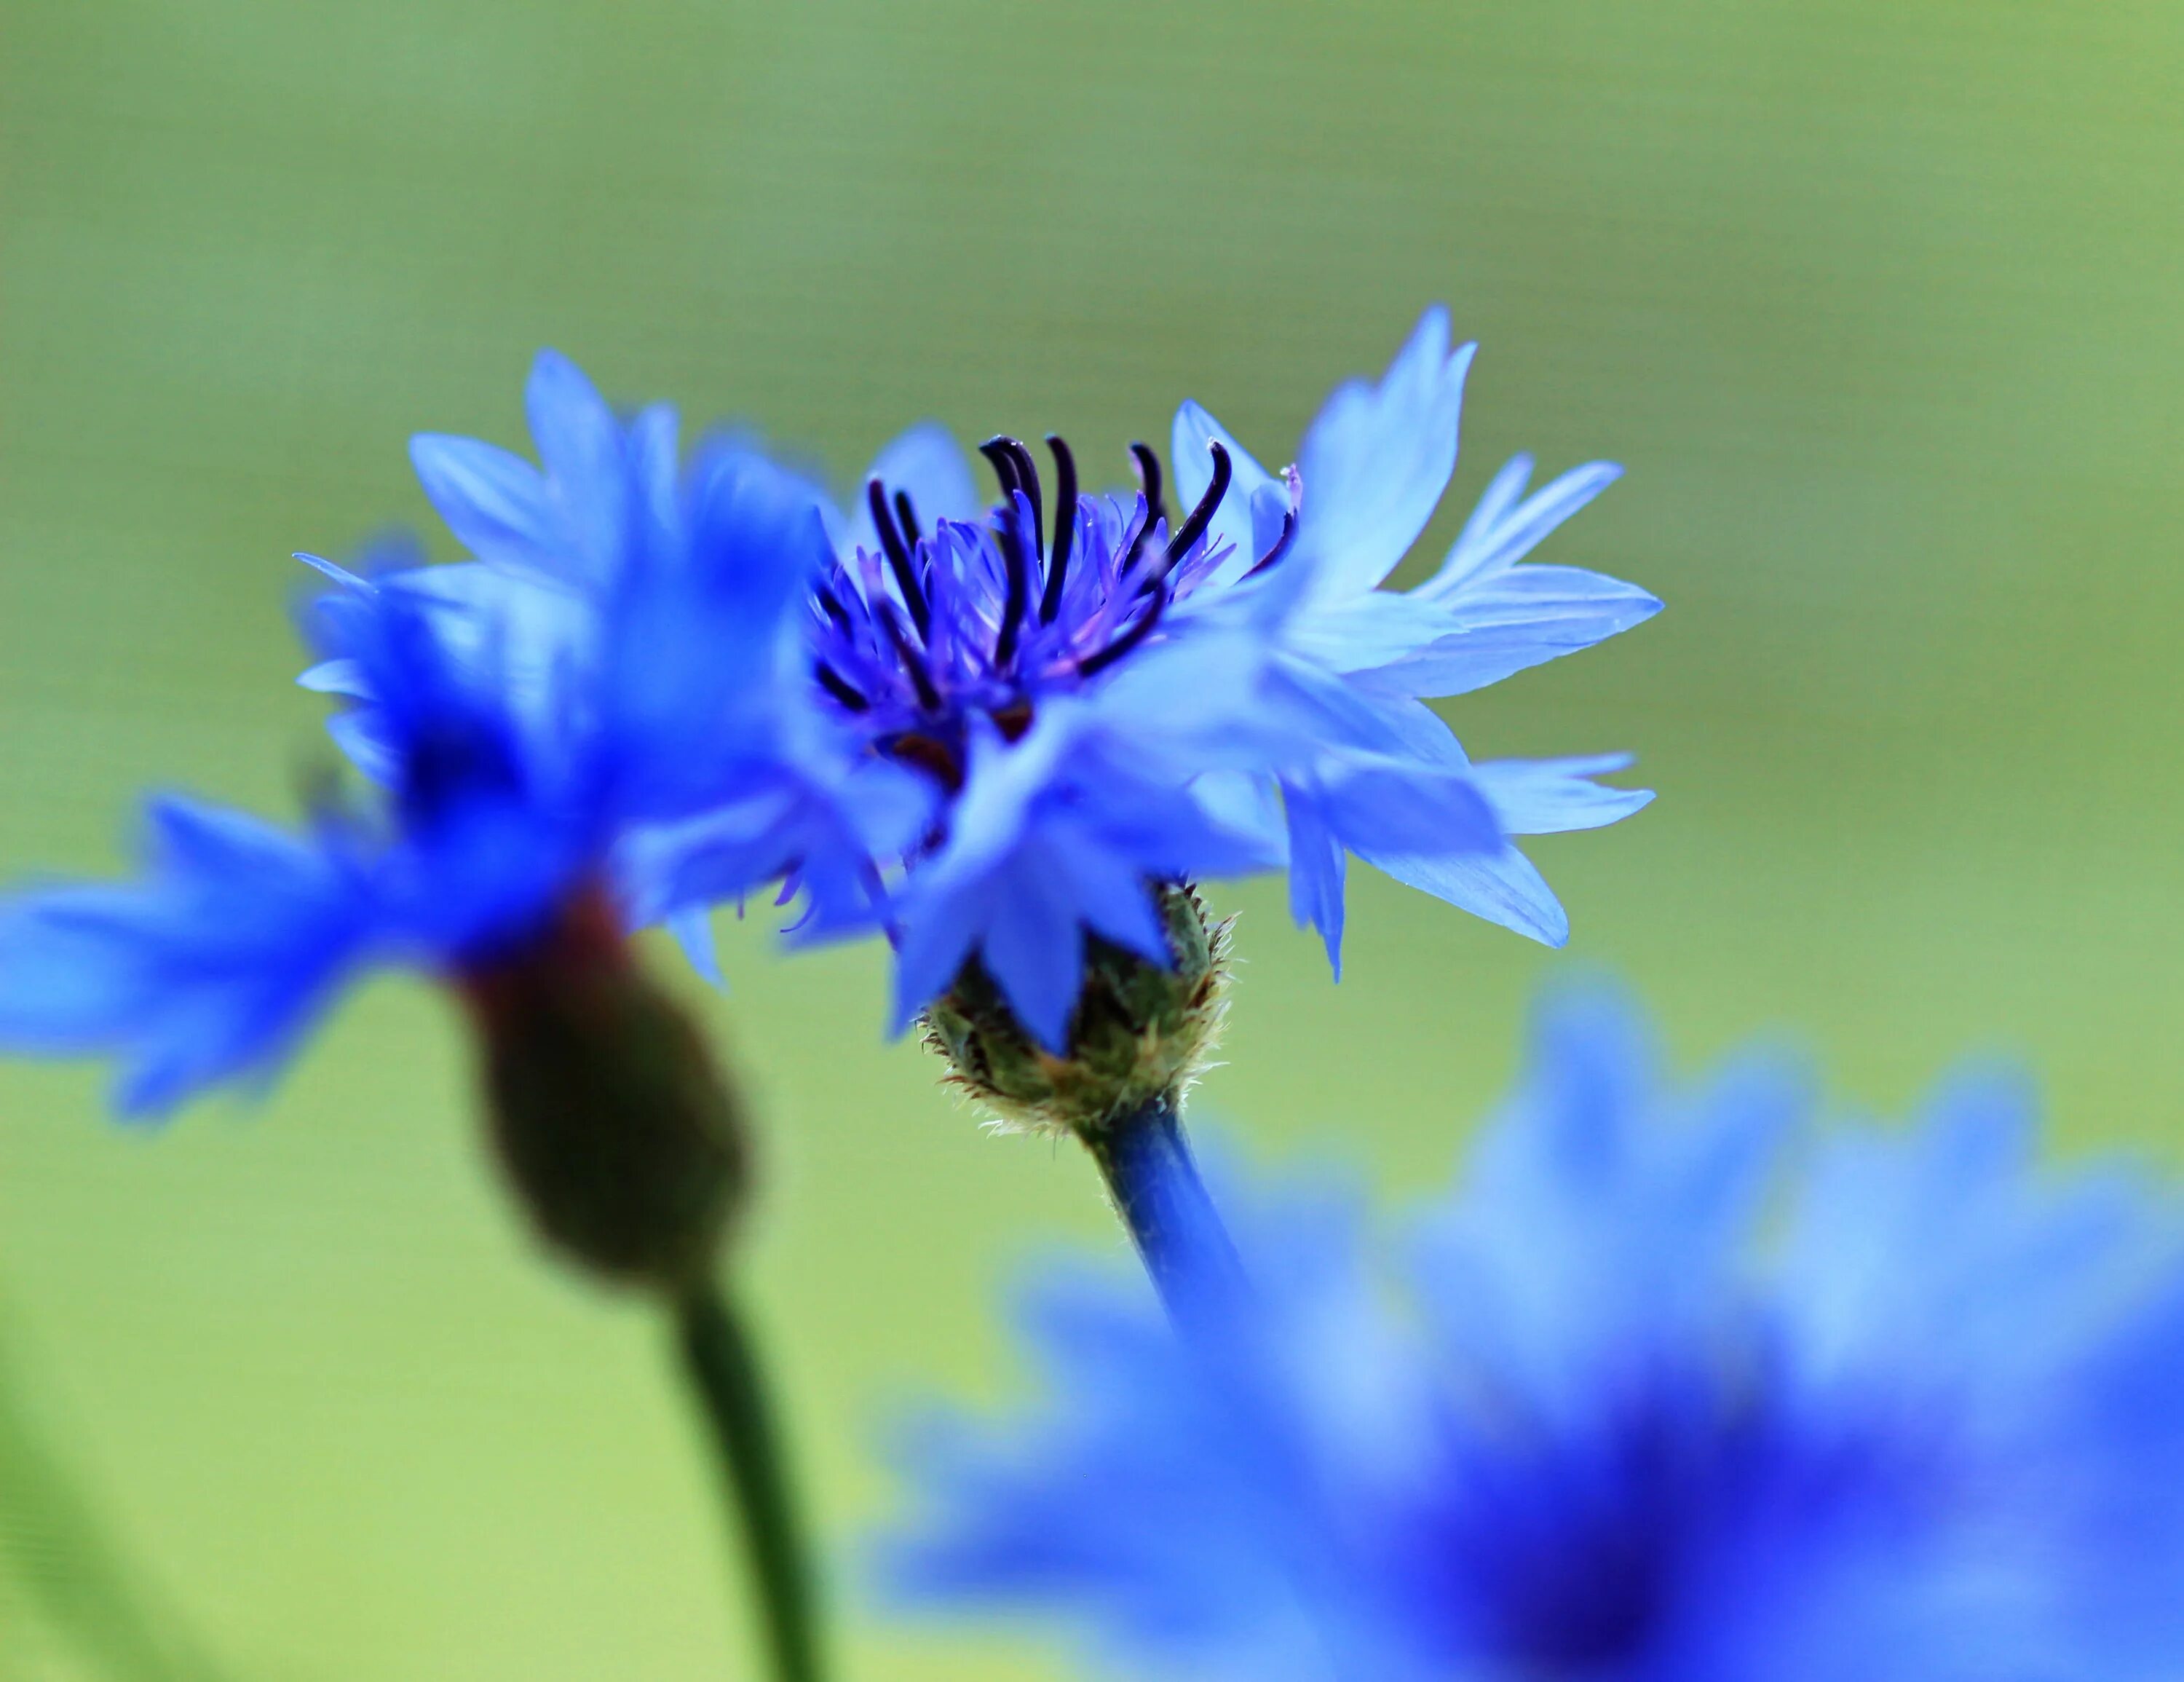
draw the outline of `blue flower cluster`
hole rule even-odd
[[[272,1068],[344,977],[370,962],[407,962],[459,980],[552,935],[581,905],[606,904],[627,924],[668,922],[708,966],[707,909],[763,889],[801,899],[804,938],[884,930],[898,950],[894,1027],[903,1028],[976,956],[1039,1042],[1064,1048],[1089,936],[1169,963],[1154,886],[1288,866],[1295,911],[1338,957],[1348,855],[1543,941],[1566,938],[1563,911],[1512,838],[1612,823],[1650,797],[1594,782],[1622,758],[1474,764],[1427,705],[1607,637],[1658,608],[1633,586],[1575,569],[1516,563],[1616,476],[1603,464],[1575,470],[1529,495],[1523,458],[1496,476],[1439,571],[1406,593],[1379,588],[1425,528],[1452,472],[1468,346],[1451,351],[1446,312],[1431,310],[1379,382],[1338,390],[1306,434],[1295,466],[1271,474],[1195,404],[1178,413],[1171,462],[1185,512],[1171,514],[1157,455],[1134,445],[1140,484],[1128,494],[1080,494],[1075,458],[1053,438],[1053,501],[1029,449],[1005,437],[983,446],[1002,494],[988,508],[954,443],[928,425],[889,445],[850,511],[745,437],[716,437],[683,461],[671,409],[620,419],[571,363],[542,354],[526,393],[538,464],[478,440],[424,434],[411,447],[421,484],[470,560],[441,566],[386,556],[359,574],[310,558],[334,585],[304,615],[320,658],[302,681],[343,699],[334,737],[386,798],[366,810],[330,803],[301,836],[183,799],[155,803],[145,874],[136,884],[34,889],[0,908],[0,1041],[36,1051],[106,1051],[127,1059],[124,1108],[161,1111],[208,1083]]]
[[[2006,1079],[1960,1080],[1908,1128],[1815,1128],[1804,1083],[1779,1059],[1747,1058],[1691,1092],[1661,1083],[1635,1012],[1608,996],[1568,996],[1541,1012],[1529,1072],[1506,1111],[1473,1146],[1466,1176],[1390,1253],[1367,1239],[1352,1202],[1320,1189],[1232,1203],[1255,1290],[1231,1323],[1178,1339],[1139,1288],[1072,1276],[1039,1297],[1030,1323],[1051,1395],[1006,1426],[942,1414],[916,1434],[908,1462],[927,1511],[886,1557],[895,1588],[922,1601],[1062,1616],[1124,1674],[1259,1682],[2135,1682],[2176,1675],[2184,1618],[2184,1218],[2124,1172],[2038,1172],[2025,1096]]]

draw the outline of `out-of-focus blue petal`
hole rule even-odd
[[[26,891],[0,906],[0,1043],[40,1055],[109,1054],[123,1061],[116,1104],[125,1115],[161,1116],[208,1084],[276,1070],[343,977],[365,958],[383,932],[382,911],[337,838],[298,838],[241,814],[170,796],[148,805],[144,875],[137,883],[108,886],[69,885]]]
[[[665,924],[695,972],[716,989],[726,986],[709,910],[694,907],[671,913],[665,920]]]
[[[512,453],[476,439],[421,432],[410,440],[410,457],[422,490],[443,521],[472,555],[489,565],[558,573],[568,570],[571,559],[559,553],[561,533],[548,498],[544,480],[536,468]]]
[[[878,554],[882,544],[872,521],[865,487],[871,479],[879,479],[891,498],[897,491],[906,494],[924,531],[930,533],[941,519],[975,525],[983,515],[984,505],[964,452],[948,429],[938,421],[925,420],[907,429],[883,448],[850,500],[843,516],[846,544]]]
[[[612,569],[635,510],[630,507],[631,484],[624,471],[622,427],[589,379],[566,356],[548,348],[536,357],[526,388],[526,418],[543,467],[545,482],[568,543],[565,561],[586,577],[602,578]]]
[[[1477,347],[1469,343],[1451,349],[1449,314],[1436,305],[1428,310],[1377,385],[1353,380],[1336,390],[1306,433],[1299,459],[1306,498],[1292,555],[1284,563],[1310,569],[1315,600],[1334,601],[1373,588],[1392,571],[1427,525],[1454,469],[1463,380]]]

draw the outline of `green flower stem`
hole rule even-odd
[[[719,1460],[722,1479],[738,1523],[777,1682],[819,1682],[824,1673],[819,1652],[813,1576],[760,1367],[741,1317],[718,1286],[708,1283],[688,1290],[677,1303],[677,1334],[682,1362]]]
[[[1237,1251],[1201,1178],[1173,1100],[1158,1096],[1115,1122],[1080,1134],[1100,1170],[1117,1211],[1124,1223],[1172,1320],[1184,1327],[1242,1290],[1245,1275]]]

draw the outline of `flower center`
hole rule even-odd
[[[1027,732],[1044,698],[1077,690],[1157,635],[1173,602],[1205,582],[1233,551],[1228,542],[1208,543],[1208,528],[1231,484],[1234,464],[1218,442],[1211,444],[1212,478],[1195,508],[1171,531],[1158,457],[1143,443],[1130,447],[1141,487],[1127,510],[1112,497],[1079,496],[1075,458],[1061,437],[1049,436],[1057,490],[1049,536],[1043,482],[1031,452],[1019,439],[999,436],[979,447],[998,479],[1001,497],[980,525],[942,519],[928,533],[908,493],[871,480],[866,498],[878,547],[841,556],[814,593],[814,676],[833,705],[866,734],[874,748],[954,788],[961,785],[972,719],[983,718],[1009,742]],[[1287,542],[1284,537],[1259,564],[1273,561]]]

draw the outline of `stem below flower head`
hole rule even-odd
[[[682,1361],[717,1454],[729,1501],[738,1521],[777,1682],[818,1682],[822,1676],[812,1574],[797,1511],[790,1495],[788,1471],[758,1359],[738,1313],[717,1285],[708,1281],[689,1288],[676,1302],[677,1328]]]
[[[1183,1328],[1240,1294],[1245,1281],[1241,1261],[1197,1170],[1173,1100],[1161,1095],[1106,1128],[1080,1133],[1172,1320]]]

